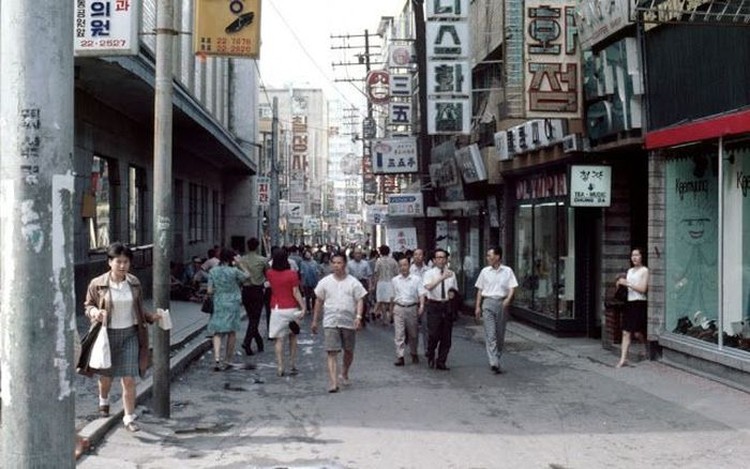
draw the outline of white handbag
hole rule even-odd
[[[96,339],[92,347],[89,363],[89,367],[96,369],[107,369],[111,368],[111,354],[107,331],[107,327],[101,327]]]

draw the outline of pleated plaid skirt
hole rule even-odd
[[[139,347],[137,331],[137,326],[121,329],[107,329],[111,352],[112,368],[102,372],[103,375],[115,377],[135,377],[139,376]]]

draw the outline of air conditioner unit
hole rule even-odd
[[[564,153],[569,153],[583,151],[583,142],[580,134],[570,134],[563,137],[562,144]]]

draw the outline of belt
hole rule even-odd
[[[405,304],[395,303],[396,305],[401,307],[406,308],[412,307],[417,305],[419,303],[415,303]]]
[[[498,301],[502,301],[506,299],[506,297],[500,297],[488,296],[484,296],[481,298],[486,299]]]
[[[449,300],[448,299],[444,300],[439,300],[429,299],[428,297],[427,302],[432,303],[440,304],[444,304],[448,303]]]

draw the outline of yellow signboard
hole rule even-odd
[[[194,49],[196,54],[219,56],[234,56],[259,59],[260,45],[260,6],[261,0],[196,0],[194,38]]]

